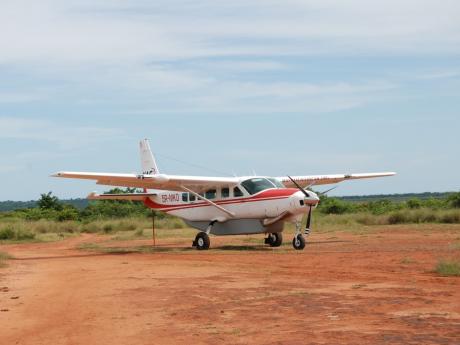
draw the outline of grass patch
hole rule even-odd
[[[435,268],[435,272],[440,275],[445,277],[448,276],[460,276],[460,261],[444,260],[440,261],[439,261]]]
[[[7,266],[6,261],[13,258],[12,257],[12,256],[6,252],[0,251],[0,268],[5,267]]]
[[[460,242],[456,242],[458,243],[454,243],[450,245],[450,248],[454,250],[460,250]]]
[[[98,251],[103,248],[98,244],[94,243],[82,243],[77,246],[77,249],[81,250],[92,251]]]
[[[7,225],[1,228],[0,229],[0,240],[3,241],[24,241],[31,240],[35,239],[36,234],[22,225],[20,224],[7,224]]]
[[[408,257],[404,257],[400,262],[402,264],[413,264],[417,262],[412,258]]]

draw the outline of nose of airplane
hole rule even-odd
[[[317,194],[313,192],[308,190],[309,191],[305,190],[306,194],[308,194],[308,198],[305,194],[301,192],[297,192],[295,195],[295,196],[300,202],[301,200],[300,205],[307,205],[316,206],[319,202],[320,199],[319,198]]]
[[[307,204],[313,205],[317,205],[318,204],[320,200],[317,194],[311,191],[306,191],[309,196],[309,198],[306,198],[305,196],[304,202]]]

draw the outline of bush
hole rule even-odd
[[[411,199],[406,202],[407,207],[411,209],[417,209],[421,208],[422,204],[422,203],[419,199],[415,198]]]
[[[79,213],[77,209],[71,206],[67,205],[66,206],[63,210],[58,212],[56,216],[56,219],[61,222],[66,221],[73,220],[77,220],[79,217]]]
[[[451,207],[456,208],[460,208],[460,192],[453,194],[448,197],[448,202]]]
[[[460,262],[454,261],[441,261],[436,265],[435,272],[442,276],[460,276]]]
[[[23,240],[34,239],[36,235],[32,231],[22,228],[24,227],[19,226],[7,225],[6,227],[0,230],[0,240]]]
[[[394,225],[395,224],[401,224],[410,222],[408,221],[409,219],[406,213],[402,212],[395,212],[391,214],[387,217],[388,224]]]
[[[113,231],[113,225],[111,224],[105,224],[103,227],[103,232],[105,233],[109,233]]]
[[[454,224],[460,223],[460,212],[456,211],[452,210],[454,211],[448,211],[441,215],[440,220],[441,223]]]
[[[327,214],[343,214],[347,212],[351,211],[351,204],[347,203],[336,198],[325,198],[320,204],[319,209],[322,213]]]
[[[11,226],[8,226],[0,230],[0,240],[8,240],[13,239],[15,235],[15,231],[14,230]]]

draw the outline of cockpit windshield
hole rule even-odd
[[[252,195],[264,190],[274,188],[280,188],[280,187],[266,178],[252,178],[242,182],[241,184],[248,192],[248,193]]]
[[[274,184],[277,188],[285,188],[285,186],[278,180],[274,178],[268,178],[268,180]]]

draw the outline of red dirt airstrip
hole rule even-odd
[[[438,260],[444,258],[460,258],[460,226],[443,226],[428,225],[416,227],[380,227],[370,233],[354,234],[345,232],[313,233],[305,251],[295,252],[290,245],[272,249],[252,240],[248,244],[247,237],[212,237],[212,250],[203,253],[189,248],[192,238],[157,240],[158,248],[151,253],[107,253],[77,249],[81,243],[100,242],[102,246],[148,246],[151,241],[143,240],[124,242],[108,241],[106,236],[88,234],[54,243],[42,243],[2,245],[0,249],[13,255],[6,268],[0,268],[0,344],[249,344],[460,344],[460,277],[441,277],[432,271]],[[285,235],[285,243],[291,242],[291,235]]]

